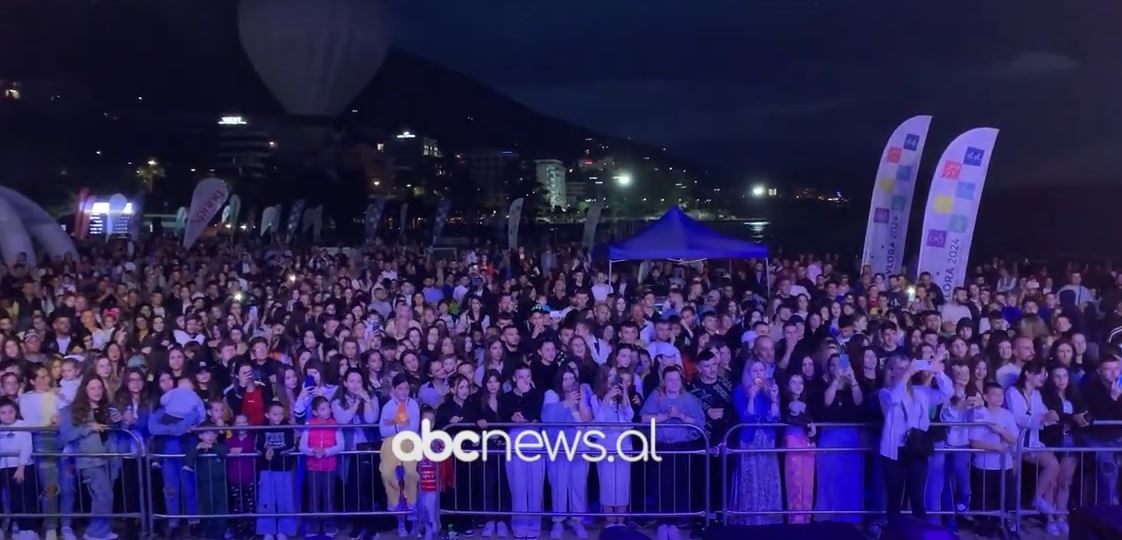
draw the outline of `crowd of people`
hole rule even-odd
[[[711,265],[654,261],[608,273],[579,247],[505,250],[486,246],[440,260],[420,246],[382,245],[294,253],[283,246],[208,241],[186,254],[168,239],[83,245],[82,258],[29,267],[21,262],[0,267],[0,477],[8,531],[17,538],[106,540],[139,534],[148,512],[164,536],[279,540],[346,533],[355,540],[395,531],[432,538],[445,533],[521,538],[588,536],[587,526],[652,526],[660,540],[677,540],[706,521],[704,502],[735,524],[848,520],[873,531],[902,512],[984,534],[1017,534],[1016,506],[1032,509],[1049,535],[1066,535],[1068,510],[1090,501],[1118,504],[1117,454],[1105,450],[1088,456],[1064,450],[1079,446],[1122,447],[1122,391],[1116,329],[1122,326],[1122,273],[1070,267],[1054,278],[1046,267],[996,261],[976,268],[967,284],[945,295],[924,273],[914,282],[844,265],[836,258],[805,255]],[[554,424],[598,423],[625,448],[632,443],[623,430],[653,420],[658,448],[670,454],[662,463],[586,462],[582,459],[461,462],[401,461],[390,449],[396,436],[417,429],[424,418],[440,429],[501,428],[513,434]]]

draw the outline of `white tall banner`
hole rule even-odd
[[[998,130],[991,128],[975,128],[960,135],[950,143],[937,164],[929,194],[923,223],[917,273],[930,272],[933,282],[949,297],[955,287],[963,285],[980,201]]]
[[[524,202],[524,198],[517,198],[510,206],[508,214],[508,245],[509,249],[515,249],[517,245],[518,232],[520,224],[522,210]]]
[[[199,182],[194,191],[187,217],[186,229],[183,240],[184,249],[189,249],[195,242],[222,207],[229,195],[228,187],[224,181],[216,178],[208,178]]]
[[[181,207],[177,209],[175,221],[175,232],[177,235],[181,234],[184,230],[186,226],[188,213],[188,209],[185,207]]]
[[[260,230],[260,234],[263,238],[269,231],[276,232],[276,226],[279,221],[279,209],[275,206],[269,206],[264,209],[262,214]]]
[[[874,273],[896,274],[900,272],[917,174],[932,116],[920,115],[908,119],[897,127],[886,143],[878,168],[870,206],[861,265],[869,265]]]
[[[600,220],[604,204],[602,199],[598,199],[592,203],[587,213],[583,236],[583,243],[586,250],[591,251],[594,245],[597,226]]]
[[[304,211],[301,233],[312,231],[312,236],[313,242],[319,242],[322,228],[323,205],[318,206]]]

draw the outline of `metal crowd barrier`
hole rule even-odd
[[[22,482],[13,477],[14,469],[6,469],[0,486],[4,491],[4,517],[18,522],[35,522],[35,529],[44,524],[52,530],[70,526],[74,520],[102,519],[135,521],[141,533],[146,533],[147,497],[137,489],[145,473],[147,449],[144,441],[134,432],[121,428],[110,428],[105,431],[109,453],[82,453],[67,450],[58,437],[57,431],[45,428],[7,426],[0,428],[0,437],[20,432],[30,432],[33,438],[32,465],[25,468]],[[94,489],[102,489],[107,487],[110,507],[109,511],[95,512]],[[94,466],[78,468],[77,460],[83,460],[82,465],[89,465],[89,460],[96,460]],[[16,457],[8,452],[0,457]],[[98,481],[96,488],[87,484]]]
[[[639,461],[624,463],[625,459],[640,460],[648,448],[636,448],[639,437],[632,437],[630,450],[622,450],[621,445],[602,441],[606,453],[581,447],[562,454],[566,457],[550,463],[548,449],[522,453],[528,457],[539,455],[546,464],[539,509],[525,508],[514,509],[510,500],[511,484],[520,480],[511,475],[506,457],[507,448],[488,445],[485,453],[489,460],[454,464],[451,494],[442,498],[440,512],[442,516],[482,516],[489,518],[532,516],[552,518],[556,521],[565,518],[647,518],[651,519],[690,518],[708,520],[712,514],[709,488],[711,467],[709,437],[704,429],[688,424],[655,425],[655,435],[664,430],[689,433],[689,442],[678,444],[654,442],[652,449],[662,461]],[[645,442],[652,435],[650,423],[573,423],[488,423],[486,430],[531,430],[548,433],[561,431],[585,433],[589,430],[602,430],[610,441],[616,434],[631,430],[641,433]],[[583,478],[582,484],[573,488],[577,492],[583,491],[585,509],[572,509],[571,500],[559,503],[553,463],[585,460],[588,455],[604,457],[597,463],[591,463],[579,473]],[[612,507],[627,506],[623,512],[604,512],[601,493],[592,494],[594,489],[602,492],[608,482],[607,474],[627,479],[627,505],[607,505]],[[476,425],[463,423],[446,426],[447,431],[471,430],[484,431]],[[683,496],[685,502],[668,495],[663,490]],[[481,445],[471,447],[483,454]],[[668,488],[662,485],[668,480],[673,484]],[[599,505],[602,511],[593,511],[594,505]],[[695,482],[695,476],[701,476],[701,482]]]
[[[742,423],[729,428],[722,443],[722,493],[725,498],[721,519],[726,525],[731,521],[757,524],[782,522],[784,516],[790,521],[817,519],[859,522],[870,518],[874,524],[885,512],[885,490],[881,473],[879,450],[880,426],[866,423],[815,423],[818,439],[827,430],[853,430],[847,438],[873,443],[869,445],[830,447],[809,446],[787,447],[783,445],[784,429],[802,427],[781,423]],[[819,483],[826,479],[819,468],[819,457],[831,454],[858,454],[861,458],[856,471],[848,470],[846,479],[859,481],[864,489],[851,489],[852,498],[830,502],[842,508],[824,508],[819,496]],[[775,476],[763,480],[776,489],[767,508],[760,507],[760,493],[750,505],[757,508],[744,509],[730,480],[736,478],[744,466],[752,466],[758,472]],[[809,507],[790,509],[792,484],[808,482],[791,477],[789,467],[801,465],[797,463],[779,463],[789,457],[810,453],[815,458],[809,465],[813,490],[804,500]],[[928,516],[959,516],[1001,518],[1009,517],[1012,510],[969,507],[963,513],[955,510],[953,492],[951,508],[942,508],[945,485],[930,489],[924,494],[939,498],[937,505],[925,504]],[[974,486],[975,474],[972,465],[968,464],[970,476],[971,502],[980,495],[985,501],[989,489],[997,489],[999,502],[1007,499],[1005,481],[994,487],[988,486],[984,479],[981,486]],[[945,460],[952,455],[978,455],[986,453],[982,450],[963,447],[936,446],[934,458],[941,455],[944,462],[939,482],[944,483],[947,473]],[[770,444],[751,447],[741,447],[739,433],[748,429],[762,430],[770,433]],[[931,426],[967,428],[984,425],[976,423],[944,423],[932,422]],[[743,456],[761,456],[756,463],[734,458]],[[1003,470],[1009,465],[1003,453],[1000,464]],[[929,464],[928,479],[932,476]],[[829,474],[839,474],[832,469]],[[765,433],[763,441],[769,440]]]
[[[782,443],[786,423],[736,424],[715,447],[704,430],[690,425],[656,425],[656,430],[689,431],[689,444],[656,443],[653,448],[662,462],[636,462],[613,470],[627,471],[626,506],[620,512],[597,511],[595,503],[603,501],[594,491],[604,483],[597,465],[589,464],[574,492],[584,489],[585,510],[555,505],[550,464],[543,465],[540,508],[515,510],[510,500],[510,486],[526,478],[506,465],[505,447],[487,447],[488,460],[446,463],[436,481],[450,488],[440,495],[439,514],[465,523],[474,518],[634,518],[715,520],[730,523],[768,516],[877,522],[883,515],[883,483],[878,466],[879,426],[868,424],[816,424],[819,434],[831,429],[855,429],[858,444],[834,447],[785,447]],[[330,518],[344,518],[357,527],[372,520],[411,517],[413,510],[379,500],[375,494],[382,493],[381,448],[351,448],[340,453],[329,491],[342,493],[329,510],[308,508],[303,493],[309,482],[304,455],[291,452],[292,511],[263,511],[254,505],[230,507],[235,491],[250,487],[255,499],[260,481],[259,454],[199,454],[193,477],[182,470],[185,452],[167,453],[129,430],[109,429],[111,453],[85,454],[60,451],[34,451],[34,482],[0,484],[8,499],[34,500],[34,512],[6,512],[6,518],[47,521],[50,526],[95,518],[135,521],[142,534],[155,533],[158,524],[220,522],[236,530],[256,529],[255,521],[292,518],[300,528]],[[1012,451],[1012,497],[1003,478],[995,485],[971,481],[970,505],[965,512],[928,503],[928,515],[1014,520],[1019,525],[1032,516],[1047,519],[1033,505],[1034,495],[1026,492],[1041,479],[1042,465],[1025,460],[1032,455],[1051,454],[1070,471],[1071,481],[1062,483],[1069,497],[1056,506],[1054,516],[1065,516],[1070,508],[1099,504],[1117,504],[1121,440],[1102,441],[1093,430],[1097,427],[1122,427],[1122,422],[1100,421],[1078,432],[1071,446],[1060,448],[1028,448],[1024,429]],[[829,455],[859,454],[866,500],[848,499],[840,508],[823,508],[813,495],[809,507],[789,508],[780,460],[808,453],[815,456],[815,484],[822,480],[820,458]],[[742,458],[758,455],[775,463],[778,504],[768,508],[742,508],[733,487]],[[599,429],[606,432],[605,451],[617,460],[642,456],[644,450],[635,438],[632,449],[620,455],[610,443],[616,433],[631,429],[649,435],[650,424],[577,423],[489,424],[486,430],[533,430],[551,434]],[[92,512],[88,490],[72,467],[79,458],[105,460],[101,465],[114,487],[115,506],[112,512]],[[233,482],[227,473],[220,485],[208,485],[199,498],[198,463],[217,459],[228,473],[233,460],[246,460],[245,481]],[[223,426],[228,433],[291,430],[298,449],[300,432],[316,426]],[[739,434],[748,428],[771,432],[771,445],[741,447]],[[563,462],[582,461],[586,455],[600,453],[583,447],[561,451]],[[935,456],[982,455],[982,449],[939,447]],[[3,428],[0,432],[28,431],[57,444],[57,434],[47,429]],[[337,425],[340,430],[379,429],[375,424]],[[47,511],[47,493],[57,493],[58,511]],[[933,426],[968,428],[982,424],[933,422]],[[471,423],[445,427],[448,432],[479,428]],[[548,461],[548,449],[522,452]],[[992,497],[992,489],[998,494],[996,507],[977,504]],[[177,480],[178,485],[155,489],[165,479]],[[712,474],[720,471],[719,492]]]
[[[206,528],[208,521],[215,527],[229,527],[237,537],[257,536],[258,519],[268,523],[267,529],[292,528],[304,530],[312,523],[326,531],[342,529],[330,518],[349,518],[354,526],[374,528],[367,518],[356,522],[354,518],[411,517],[415,511],[375,498],[376,493],[383,493],[383,477],[379,469],[381,458],[380,448],[347,449],[335,454],[335,469],[330,474],[315,479],[306,468],[308,456],[299,452],[301,432],[323,426],[305,425],[272,426],[226,426],[191,429],[193,433],[216,430],[227,434],[226,454],[222,455],[209,452],[198,452],[194,469],[179,475],[182,496],[180,501],[164,487],[163,511],[154,499],[149,501],[149,530],[156,531],[161,521],[170,528],[179,527],[181,520]],[[264,456],[257,452],[229,453],[229,439],[242,431],[252,434],[267,431],[292,431],[294,450],[282,454],[290,459],[288,471],[282,471],[277,484],[293,490],[291,494],[280,494],[286,502],[274,506],[290,506],[293,511],[271,510],[265,511],[257,504],[263,494],[259,458]],[[168,453],[152,451],[146,456],[151,468],[183,467],[188,456],[185,452]],[[215,486],[205,478],[200,480],[200,466],[208,472],[216,460],[226,472]],[[344,440],[350,439],[346,431],[379,429],[379,424],[340,424],[333,427],[344,433]],[[316,499],[325,498],[320,508],[308,508]],[[243,459],[247,465],[236,468],[237,474],[230,475],[232,464],[240,465]],[[150,475],[148,495],[155,497]],[[190,500],[191,483],[194,483],[195,501]],[[166,474],[164,480],[174,479],[177,474]],[[188,435],[193,445],[197,438]],[[322,480],[327,485],[313,485]],[[271,492],[269,500],[276,500]]]
[[[1027,439],[1023,431],[1018,440],[1017,463],[1021,474],[1016,474],[1015,485],[1019,503],[1016,508],[1015,517],[1019,523],[1026,516],[1038,517],[1044,520],[1057,517],[1066,518],[1072,508],[1091,506],[1119,504],[1119,460],[1122,453],[1122,438],[1101,437],[1095,428],[1115,428],[1122,433],[1122,421],[1094,421],[1090,426],[1076,431],[1064,447],[1035,447],[1026,445]],[[1058,466],[1058,471],[1052,504],[1054,512],[1048,517],[1035,504],[1035,490],[1041,479],[1042,467],[1040,459],[1054,458]],[[1035,455],[1035,462],[1025,459]]]

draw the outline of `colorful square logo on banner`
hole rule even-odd
[[[876,208],[874,214],[874,223],[887,223],[889,220],[890,211],[885,208]]]
[[[891,200],[891,206],[893,211],[901,212],[905,210],[906,204],[906,197],[902,196],[894,196]]]
[[[969,182],[960,182],[956,184],[956,192],[955,197],[959,199],[972,200],[974,199],[976,191],[976,184]]]
[[[886,160],[890,163],[899,163],[902,153],[901,148],[897,147],[889,147]]]
[[[972,166],[981,166],[984,157],[985,151],[981,149],[973,147],[967,147],[964,158],[964,164]]]
[[[941,173],[941,177],[954,180],[958,179],[960,175],[962,164],[958,162],[947,160],[949,161],[944,162]]]
[[[948,229],[953,232],[958,233],[966,233],[969,225],[969,219],[964,215],[958,214],[954,214],[950,216],[948,223]]]
[[[894,190],[895,186],[895,181],[891,178],[885,177],[880,180],[878,184],[878,188],[882,191],[886,193],[890,193]]]
[[[904,141],[903,147],[908,150],[917,150],[920,138],[917,134],[907,134]]]
[[[947,231],[943,230],[933,229],[928,231],[926,241],[926,245],[930,247],[944,248],[946,244]]]
[[[902,164],[898,166],[896,173],[896,180],[902,182],[908,182],[912,180],[914,169],[914,165],[904,165]]]
[[[943,195],[935,196],[932,206],[933,210],[938,214],[948,214],[951,212],[953,205],[953,199],[949,196]]]

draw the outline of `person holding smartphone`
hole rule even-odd
[[[732,523],[750,525],[782,523],[782,516],[768,513],[782,510],[782,489],[778,456],[770,452],[739,453],[737,470],[732,480],[731,509],[738,511],[755,513],[729,519]],[[762,360],[752,360],[745,366],[741,382],[733,391],[732,402],[740,422],[747,424],[770,424],[781,420],[780,390],[775,381],[767,377],[768,367]],[[776,448],[776,429],[772,427],[747,427],[735,431],[737,448],[746,449],[765,449]]]
[[[879,448],[887,494],[887,516],[890,523],[900,520],[901,502],[907,492],[913,516],[922,519],[926,518],[925,493],[930,446],[923,443],[923,438],[928,436],[931,420],[928,411],[948,400],[953,393],[953,385],[945,374],[942,360],[910,360],[904,357],[893,357],[886,366],[886,385],[878,395],[885,418]]]
[[[863,500],[851,494],[864,492],[864,457],[858,453],[826,452],[818,455],[819,480],[816,484],[815,510],[863,511]],[[825,378],[825,387],[820,393],[808,396],[822,409],[813,412],[818,421],[824,423],[849,424],[862,422],[864,396],[856,374],[847,354],[833,354],[828,357]],[[818,448],[853,448],[862,447],[859,429],[855,427],[826,427],[821,430],[817,442]],[[817,519],[860,523],[861,515],[853,514],[826,515]]]
[[[944,510],[952,510],[957,513],[967,512],[971,497],[970,472],[969,433],[971,428],[966,426],[951,426],[946,429],[946,446],[949,450],[946,457],[946,461],[941,503]],[[953,385],[953,394],[940,411],[939,420],[946,423],[962,424],[971,422],[979,410],[985,407],[982,393],[977,386],[972,384],[973,376],[971,365],[967,359],[952,361],[950,377]],[[947,526],[953,530],[958,526],[953,518],[947,521]]]
[[[620,424],[620,428],[602,428],[606,435],[603,445],[610,451],[617,449],[622,452],[630,452],[632,448],[631,437],[620,437],[634,418],[635,412],[622,380],[611,366],[600,366],[595,385],[595,394],[592,399],[592,407],[595,423]],[[612,460],[601,460],[596,464],[599,483],[599,500],[604,513],[626,513],[630,504],[631,492],[631,464],[619,458]],[[624,518],[607,517],[606,526],[622,526],[626,524]]]

